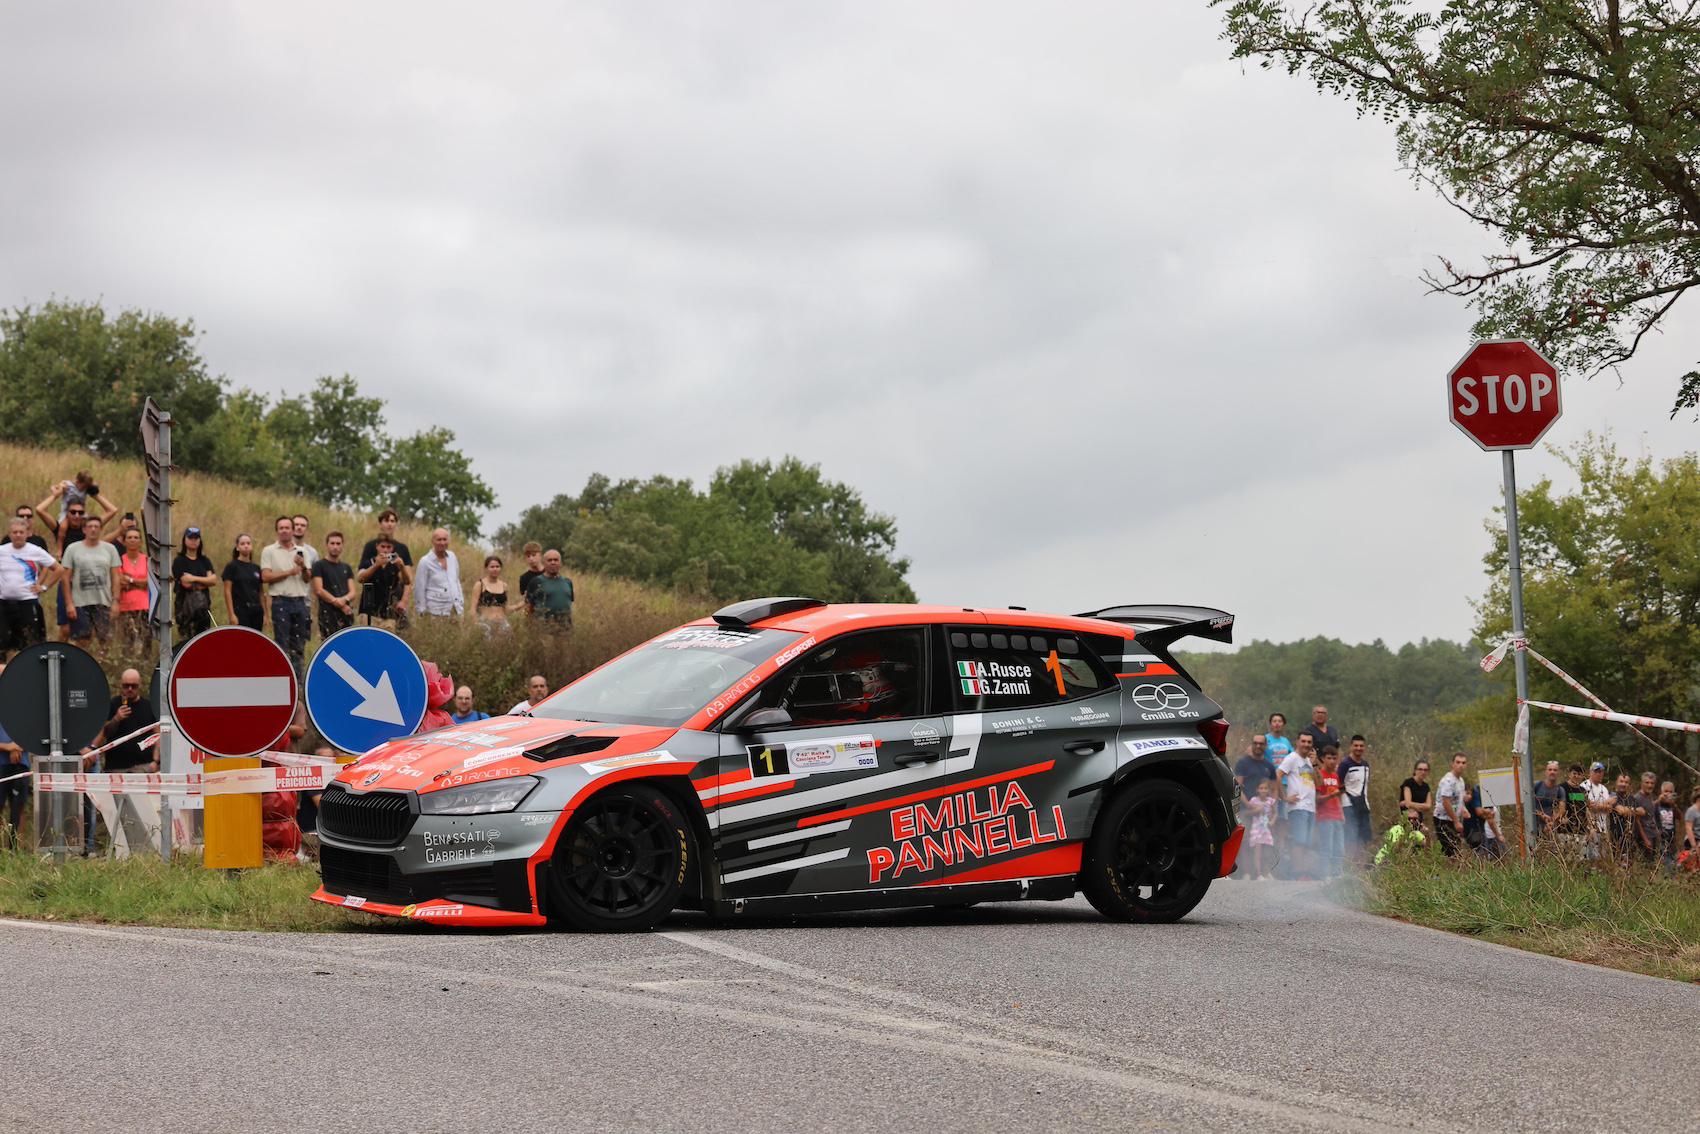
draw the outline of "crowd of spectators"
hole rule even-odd
[[[1380,845],[1435,846],[1447,857],[1501,858],[1508,849],[1498,807],[1471,776],[1467,753],[1453,753],[1440,780],[1431,783],[1431,760],[1419,758],[1393,796],[1396,830],[1378,834],[1371,812],[1369,745],[1364,735],[1352,735],[1343,748],[1326,706],[1318,705],[1296,739],[1287,737],[1285,715],[1271,713],[1267,732],[1253,736],[1234,767],[1247,835],[1240,861],[1242,877],[1308,880],[1337,876],[1349,867],[1368,865]],[[1567,854],[1589,862],[1611,859],[1623,865],[1641,862],[1668,870],[1700,868],[1700,787],[1690,793],[1685,811],[1673,782],[1646,771],[1635,781],[1624,771],[1608,787],[1606,763],[1571,764],[1563,779],[1558,761],[1550,761],[1533,791],[1537,851]]]
[[[357,624],[405,631],[413,621],[471,619],[488,635],[510,630],[509,615],[528,617],[552,631],[570,631],[575,592],[559,551],[528,542],[523,550],[527,565],[512,603],[501,556],[487,555],[466,599],[451,533],[438,527],[420,559],[397,533],[399,514],[386,507],[355,558],[348,558],[349,538],[342,531],[328,531],[317,548],[306,514],[276,517],[270,540],[261,546],[250,532],[236,533],[222,565],[213,558],[202,526],[186,525],[170,565],[174,627],[181,640],[216,626],[242,626],[273,635],[302,674],[309,642]],[[104,656],[115,639],[131,648],[113,658],[138,656],[151,645],[150,615],[156,595],[145,533],[133,512],[122,513],[85,471],[52,486],[40,503],[17,505],[0,542],[0,669],[19,650],[55,634]],[[125,669],[99,736],[84,749],[84,766],[111,772],[157,772],[159,758],[143,736],[96,754],[95,749],[155,722],[140,670]],[[11,840],[29,795],[29,753],[0,731],[0,842]],[[443,708],[445,718],[459,724],[490,718],[463,684]],[[527,709],[551,691],[542,674],[527,679],[527,697],[514,710]],[[119,819],[133,843],[141,834],[133,807],[120,807]],[[85,849],[94,847],[95,824],[85,801]],[[323,743],[292,729],[291,739],[314,751]],[[303,800],[303,828],[313,826],[313,799]],[[45,607],[49,594],[54,608],[51,628]]]
[[[252,533],[237,533],[222,568],[208,553],[206,535],[198,525],[186,526],[170,569],[175,628],[183,638],[218,625],[244,626],[274,636],[301,672],[309,643],[359,623],[404,631],[413,619],[474,619],[487,634],[509,629],[510,601],[501,556],[486,556],[468,605],[450,532],[440,527],[431,533],[431,546],[419,559],[397,534],[398,514],[386,507],[356,560],[345,559],[347,536],[339,530],[326,533],[323,553],[311,541],[308,515],[277,516],[270,541],[260,547]],[[144,533],[133,512],[122,513],[85,471],[72,478],[53,485],[38,505],[17,505],[0,548],[0,660],[49,635],[43,597],[53,593],[58,637],[102,653],[114,637],[146,649],[154,586]],[[517,609],[550,629],[570,630],[575,592],[559,551],[531,542],[523,548],[528,567],[519,580]]]

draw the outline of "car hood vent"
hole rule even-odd
[[[608,736],[588,736],[570,735],[550,742],[540,747],[527,750],[524,754],[527,758],[539,762],[545,762],[598,752],[617,742],[618,737]]]

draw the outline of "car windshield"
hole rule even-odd
[[[779,630],[740,630],[711,626],[688,626],[663,635],[594,671],[532,708],[531,715],[545,718],[678,727],[766,659],[801,637],[798,632]]]

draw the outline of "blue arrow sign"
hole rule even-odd
[[[329,743],[346,752],[357,753],[416,731],[425,713],[427,690],[423,666],[411,648],[395,634],[381,628],[354,626],[335,633],[322,644],[306,674],[305,703],[315,728]]]

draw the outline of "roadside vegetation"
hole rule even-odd
[[[246,871],[211,871],[186,858],[168,864],[151,855],[123,859],[72,857],[61,867],[42,855],[20,852],[0,854],[0,916],[41,920],[202,929],[303,932],[382,929],[387,922],[307,900],[320,883],[316,869],[311,865],[277,864]]]
[[[1370,912],[1432,928],[1558,957],[1688,982],[1700,982],[1700,875],[1657,875],[1638,863],[1635,867],[1595,866],[1544,855],[1527,862],[1511,857],[1496,863],[1472,859],[1447,860],[1431,850],[1397,857],[1342,885],[1346,897]]]

